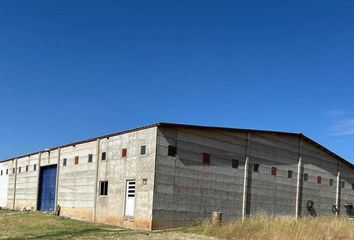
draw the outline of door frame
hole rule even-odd
[[[37,190],[38,188],[37,195],[37,201],[36,205],[37,211],[44,211],[40,209],[41,198],[40,200],[41,192],[42,188],[41,187],[42,181],[41,177],[43,173],[43,169],[53,167],[55,166],[56,168],[55,186],[54,199],[54,203],[53,212],[54,212],[56,207],[55,205],[55,201],[57,194],[57,186],[58,164],[49,164],[51,165],[39,166],[38,169],[38,175]]]
[[[130,218],[130,219],[135,217],[135,213],[136,199],[136,193],[137,182],[135,178],[130,178],[125,180],[125,184],[124,199],[124,203],[123,214],[124,218]],[[133,216],[129,215],[126,215],[127,198],[128,190],[128,182],[132,182],[133,180],[135,183],[135,188],[134,203],[134,207],[133,214],[134,214]]]

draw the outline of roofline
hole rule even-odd
[[[34,152],[22,155],[15,157],[9,158],[4,160],[0,160],[0,163],[14,160],[18,158],[21,158],[30,156],[59,149],[59,148],[63,148],[76,145],[94,141],[100,139],[108,138],[125,134],[151,128],[156,127],[160,124],[159,123],[156,123],[148,125],[142,127],[134,128],[127,130],[122,131],[113,133],[111,134],[102,135],[97,137],[94,137],[79,141],[75,141],[75,142],[62,145],[48,148],[47,149]]]
[[[302,133],[285,132],[279,131],[266,130],[248,129],[232,128],[226,127],[204,126],[193,125],[185,124],[169,123],[165,122],[161,122],[157,125],[161,126],[186,127],[204,129],[216,129],[228,131],[244,132],[249,133],[266,133],[282,135],[299,137],[318,147],[322,150],[326,152],[335,158],[339,159],[339,160],[353,168],[354,168],[354,165],[345,159],[314,140],[309,137],[308,137]]]
[[[280,131],[262,130],[251,129],[233,128],[225,127],[205,126],[185,124],[174,123],[164,122],[158,122],[152,124],[140,127],[104,135],[96,137],[89,138],[84,140],[78,141],[71,143],[53,147],[47,149],[26,154],[20,156],[14,157],[1,161],[0,162],[5,162],[29,156],[38,154],[40,153],[52,151],[57,149],[76,145],[94,141],[100,139],[108,138],[125,134],[155,127],[182,127],[204,129],[216,129],[220,130],[240,132],[251,133],[266,133],[282,135],[291,136],[296,136],[301,138],[305,140],[318,147],[332,156],[340,160],[354,169],[354,165],[348,161],[317,142],[301,133],[284,132]]]

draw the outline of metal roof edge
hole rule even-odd
[[[111,137],[117,136],[128,133],[139,131],[141,130],[150,128],[157,127],[159,123],[152,123],[154,124],[147,125],[140,127],[117,132],[110,134],[102,135],[97,137],[93,137],[78,141],[66,144],[48,148],[47,149],[29,153],[14,157],[3,160],[0,160],[0,163],[14,160],[17,158],[21,158],[38,154],[40,153],[52,151],[57,149],[66,147],[73,146],[80,144],[94,141],[98,139],[110,138]]]
[[[168,126],[183,127],[187,127],[205,129],[215,129],[236,131],[243,132],[252,132],[276,134],[282,135],[293,136],[298,136],[302,138],[312,144],[318,147],[332,156],[340,160],[354,169],[354,165],[347,160],[335,153],[319,143],[309,137],[308,137],[302,133],[285,132],[279,131],[266,130],[248,129],[233,128],[225,127],[202,126],[198,125],[183,124],[171,123],[161,122],[160,121],[159,126]]]
[[[340,160],[354,169],[354,165],[342,157],[338,155],[314,140],[308,137],[302,133],[297,133],[277,131],[268,130],[246,129],[238,128],[222,127],[208,126],[185,124],[165,122],[158,122],[140,127],[117,132],[96,137],[89,138],[84,140],[78,141],[71,143],[53,147],[51,147],[45,150],[42,150],[10,158],[0,161],[0,163],[9,161],[14,160],[17,158],[21,158],[45,152],[47,152],[66,147],[94,141],[98,139],[108,138],[124,134],[142,130],[145,129],[162,126],[175,127],[182,127],[204,129],[216,129],[228,131],[249,132],[267,133],[291,136],[299,136],[328,153],[332,156]]]

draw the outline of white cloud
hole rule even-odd
[[[347,115],[348,113],[345,111],[336,110],[333,110],[325,112],[326,114],[327,115],[331,117],[342,117]]]
[[[343,119],[336,119],[334,124],[331,129],[331,133],[332,135],[341,136],[345,136],[354,135],[354,118],[347,118]]]

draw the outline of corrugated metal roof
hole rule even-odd
[[[205,126],[175,123],[161,122],[156,123],[137,128],[135,128],[110,134],[105,135],[97,137],[90,138],[83,140],[63,145],[52,147],[45,150],[30,153],[4,160],[2,161],[10,161],[15,159],[29,156],[37,154],[41,152],[46,152],[70,146],[72,146],[97,140],[98,139],[108,138],[128,133],[150,128],[162,126],[167,127],[182,127],[198,129],[210,129],[210,130],[214,129],[230,131],[243,132],[267,133],[274,134],[300,137],[326,152],[332,156],[340,160],[354,169],[354,165],[348,161],[317,142],[306,136],[301,133],[295,133],[278,131],[264,130],[249,129],[233,128],[225,127]]]

